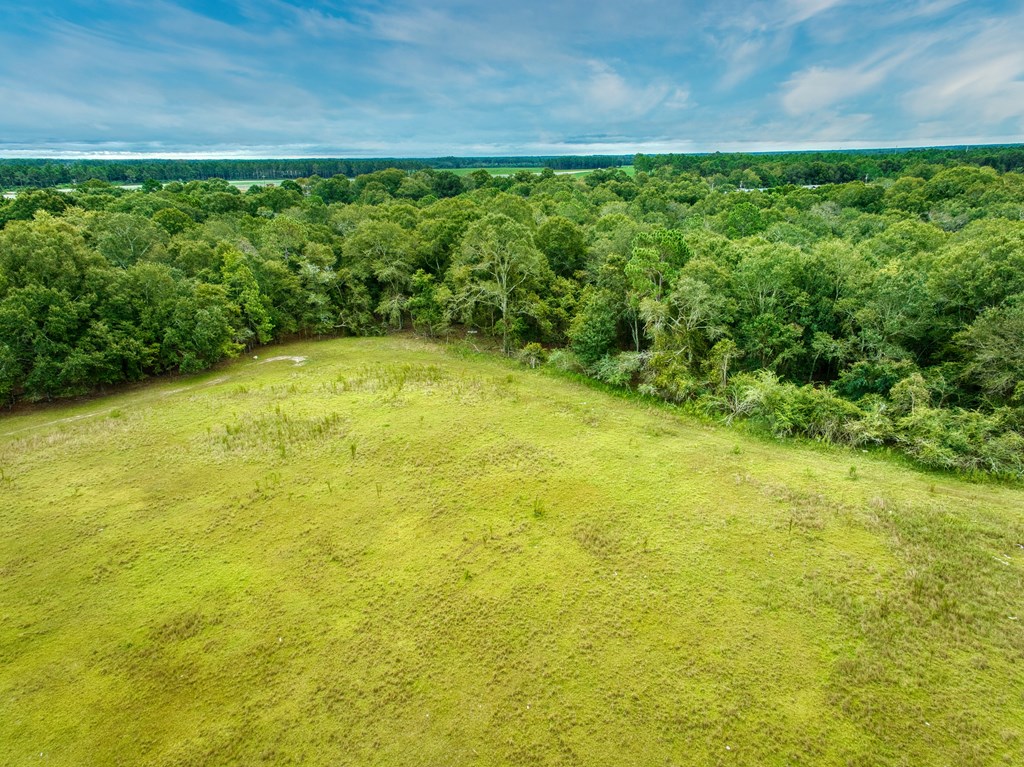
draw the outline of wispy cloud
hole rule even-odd
[[[983,23],[959,45],[945,47],[927,59],[918,62],[913,73],[918,83],[907,93],[907,103],[912,114],[923,119],[935,120],[940,118],[965,120],[977,126],[996,124],[1009,120],[1017,120],[1019,129],[1024,130],[1024,46],[1021,42],[1020,31],[1024,26],[1024,12],[999,23]]]
[[[790,55],[797,28],[850,1],[848,0],[783,0],[779,2],[754,2],[743,8],[727,3],[719,7],[714,18],[709,24],[711,37],[726,65],[725,71],[718,83],[721,88],[730,89],[747,80],[762,70],[773,67],[786,60]]]
[[[855,101],[866,92],[879,89],[893,71],[908,59],[907,52],[887,52],[879,56],[874,56],[868,61],[845,67],[828,68],[816,66],[798,72],[783,85],[782,105],[788,114],[798,116],[814,113],[841,103]]]
[[[797,118],[839,108],[863,111],[866,106],[879,113],[880,123],[902,120],[909,135],[922,136],[940,134],[1006,135],[1007,121],[1017,121],[1016,131],[1024,131],[1024,52],[1017,33],[1024,23],[1024,13],[1019,12],[999,17],[985,16],[962,19],[956,25],[920,28],[893,43],[886,39],[863,60],[842,66],[811,66],[794,74],[781,88],[781,103],[786,113]],[[914,17],[944,12],[960,4],[953,2],[935,2],[916,6]]]
[[[799,24],[843,4],[849,0],[790,0],[785,4],[787,12],[781,18],[781,23],[788,26]]]
[[[234,0],[210,4],[191,0],[118,0],[100,5],[87,0],[57,0],[40,5],[0,3],[0,155],[23,151],[242,153],[362,155],[637,151],[879,145],[960,137],[984,140],[1024,139],[1024,49],[1017,39],[1024,23],[1021,0],[919,0],[894,4],[880,0],[725,0],[712,5],[691,0],[669,4],[653,0],[569,0],[553,5],[534,0],[488,4],[459,0],[330,0]]]

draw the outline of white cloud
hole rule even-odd
[[[649,82],[625,76],[608,63],[600,61],[589,61],[584,72],[569,72],[561,85],[562,91],[558,96],[559,106],[549,112],[560,122],[581,126],[600,125],[604,131],[610,126],[622,126],[644,120],[649,130],[654,124],[664,122],[668,113],[678,114],[692,106],[689,89],[662,78]]]
[[[907,95],[906,103],[911,113],[921,119],[926,120],[943,117],[967,125],[997,124],[1007,120],[1024,120],[1024,52],[1019,33],[1024,20],[1024,14],[1013,19],[985,25],[959,46],[948,46],[917,62],[912,74],[916,82]]]
[[[668,97],[663,104],[666,108],[673,109],[683,109],[694,106],[689,89],[677,87]]]
[[[729,89],[748,79],[761,68],[784,57],[789,44],[788,38],[777,36],[773,38],[760,37],[756,38],[730,38],[719,43],[720,55],[726,60],[726,70],[719,83],[721,87]]]
[[[794,116],[800,116],[813,113],[858,96],[882,83],[895,64],[895,59],[884,63],[866,67],[858,66],[830,69],[818,67],[812,67],[795,75],[785,83],[782,104],[787,113]]]
[[[343,18],[326,14],[315,8],[306,9],[302,8],[293,8],[297,25],[304,34],[317,38],[325,37],[350,38],[359,32],[359,28],[351,22]]]
[[[847,0],[789,0],[785,4],[787,12],[785,19],[786,25],[793,25],[802,23],[831,9],[844,3]]]
[[[628,82],[618,73],[608,65],[598,62],[591,62],[591,74],[578,86],[583,108],[596,110],[603,113],[624,116],[638,116],[646,114],[653,108],[664,101],[669,91],[668,85],[660,84],[652,84],[642,87]]]
[[[966,2],[968,0],[919,0],[915,4],[907,6],[895,6],[882,12],[880,16],[888,25],[922,18],[938,16]]]
[[[749,79],[760,70],[771,67],[785,60],[790,54],[796,28],[850,1],[848,0],[782,0],[773,2],[745,3],[741,6],[726,3],[718,8],[709,23],[710,35],[727,67],[719,82],[720,87],[730,89]],[[831,29],[830,34],[836,34],[837,29]]]
[[[78,152],[217,153],[294,155],[329,154],[350,156],[665,151],[804,148],[941,143],[960,136],[971,143],[1024,138],[1024,15],[994,10],[995,2],[952,0],[721,0],[717,3],[602,0],[566,0],[553,6],[536,0],[483,4],[468,0],[305,2],[290,0],[238,0],[193,12],[170,0],[116,0],[71,23],[58,12],[29,4],[0,14],[0,146],[0,155],[32,144]]]
[[[864,60],[844,66],[814,65],[794,74],[782,85],[780,102],[785,113],[793,117],[817,117],[831,111],[847,109],[861,114],[872,113],[880,124],[903,125],[904,137],[940,143],[952,137],[1007,136],[1019,141],[1024,130],[1024,47],[1020,43],[1019,30],[1024,27],[1024,14],[1018,12],[1010,16],[962,18],[959,23],[920,28],[916,33],[902,37],[897,45],[883,41],[882,46]],[[958,3],[940,1],[916,5],[917,13],[939,13]]]

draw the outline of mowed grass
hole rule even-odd
[[[6,765],[889,765],[1024,765],[1024,491],[915,472],[866,454],[758,440],[492,358],[462,356],[406,337],[295,344],[260,353],[309,358],[304,362],[242,359],[204,376],[150,385],[118,396],[0,418],[0,762]]]

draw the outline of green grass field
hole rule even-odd
[[[264,186],[278,186],[286,179],[267,179],[263,180],[230,180],[226,182],[230,185],[236,187],[241,191],[246,191],[253,186],[257,185]],[[137,190],[142,188],[142,184],[117,184],[117,186],[127,190]],[[165,184],[174,182],[174,179],[159,182]]]
[[[493,175],[504,176],[511,176],[521,171],[540,174],[545,168],[539,166],[531,167],[505,167],[480,167],[452,169],[451,172],[460,176],[465,176],[479,170],[484,170]],[[593,171],[585,168],[584,170],[568,171],[554,171],[560,175],[585,176]]]
[[[468,356],[408,338],[338,340],[275,347],[198,377],[158,382],[110,397],[0,418],[0,762],[6,765],[843,765],[1024,765],[1024,490],[919,473],[864,453],[760,440],[490,357]]]

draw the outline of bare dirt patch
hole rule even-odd
[[[292,361],[296,367],[304,364],[309,359],[305,356],[276,356],[274,357],[262,360],[257,360],[257,364],[262,364],[283,361]]]

